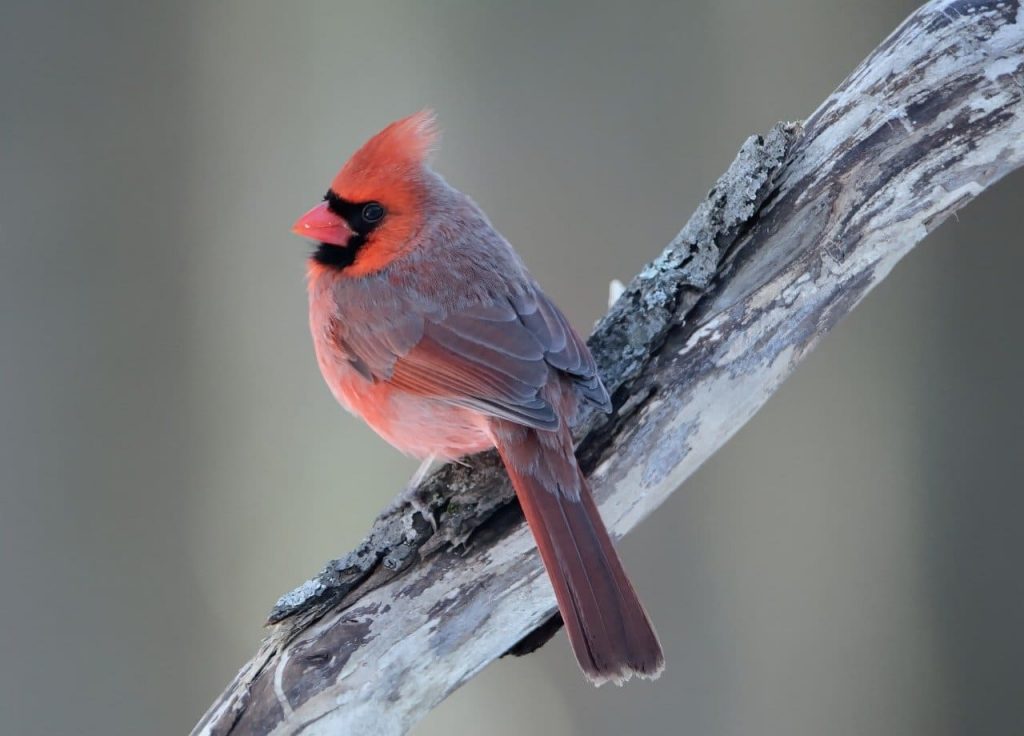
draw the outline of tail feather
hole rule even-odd
[[[665,662],[658,638],[624,570],[574,456],[571,440],[565,430],[550,432],[501,423],[505,426],[495,433],[498,447],[549,575],[573,650],[584,673],[597,685],[610,681],[620,684],[634,675],[653,679],[661,673]]]

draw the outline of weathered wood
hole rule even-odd
[[[616,405],[615,415],[589,417],[579,451],[610,529],[621,536],[654,509],[754,414],[815,343],[928,232],[1024,160],[1024,17],[1019,0],[992,2],[944,0],[925,4],[885,41],[803,124],[778,125],[764,137],[751,138],[676,239],[631,283],[597,328],[590,341]],[[438,517],[438,531],[408,507],[380,518],[359,548],[277,603],[266,640],[196,727],[194,734],[400,734],[469,678],[551,618],[555,600],[499,465],[489,453],[435,474],[424,486],[423,500]]]

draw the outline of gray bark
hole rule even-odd
[[[676,239],[636,277],[598,325],[589,341],[617,408],[612,416],[591,416],[582,424],[579,454],[612,535],[621,536],[651,512],[755,413],[813,346],[925,235],[1024,160],[1024,13],[1019,0],[990,1],[941,0],[924,5],[874,51],[804,124],[779,124],[764,136],[751,137]],[[265,641],[195,728],[194,734],[401,734],[470,677],[552,619],[555,600],[499,462],[489,453],[434,473],[423,488],[423,501],[438,518],[438,531],[407,505],[379,518],[362,545],[277,603]],[[524,651],[555,630],[550,624]]]

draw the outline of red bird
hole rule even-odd
[[[587,346],[537,284],[514,251],[470,198],[450,186],[426,162],[438,136],[433,113],[424,111],[391,124],[362,146],[340,170],[321,203],[297,220],[292,231],[320,243],[307,264],[311,330],[320,370],[336,399],[399,450],[426,461],[413,482],[415,487],[433,460],[452,460],[496,446],[507,470],[548,572],[571,644],[584,674],[595,683],[659,676],[665,662],[658,638],[621,564],[575,458],[570,426],[582,401],[610,410],[610,401]]]

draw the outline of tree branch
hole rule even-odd
[[[650,513],[755,413],[813,346],[927,233],[1024,160],[1024,17],[1019,0],[940,0],[925,4],[871,54],[804,124],[777,124],[765,137],[751,137],[676,239],[635,278],[597,327],[589,341],[615,403],[615,414],[586,419],[579,452],[610,530],[619,537]],[[197,725],[194,734],[400,734],[474,674],[553,618],[555,600],[500,464],[490,452],[438,472],[424,484],[423,499],[439,520],[438,531],[408,507],[379,518],[360,547],[278,602],[264,643]],[[528,651],[557,628],[550,623],[520,649]]]

